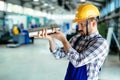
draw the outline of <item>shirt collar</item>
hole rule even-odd
[[[85,37],[85,39],[89,40],[89,39],[94,37],[99,34],[98,30],[97,32],[91,34]]]

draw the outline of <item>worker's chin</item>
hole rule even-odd
[[[85,34],[81,33],[82,36],[85,36]]]
[[[80,31],[81,35],[84,36],[85,36],[85,33],[82,31]]]

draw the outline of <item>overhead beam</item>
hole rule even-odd
[[[92,1],[88,1],[86,2],[92,3],[97,6],[102,6],[102,4],[97,2]]]

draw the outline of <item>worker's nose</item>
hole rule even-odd
[[[79,24],[78,26],[78,30],[82,30],[82,26]]]

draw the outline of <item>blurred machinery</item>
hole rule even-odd
[[[8,42],[12,37],[7,29],[1,25],[0,28],[0,44],[4,44],[8,43]]]
[[[11,38],[10,42],[13,42],[8,44],[7,43],[7,47],[18,47],[23,44],[27,44],[32,42],[31,41],[29,37],[28,32],[27,30],[20,30],[20,28],[16,25],[14,25],[11,31],[12,40]]]

